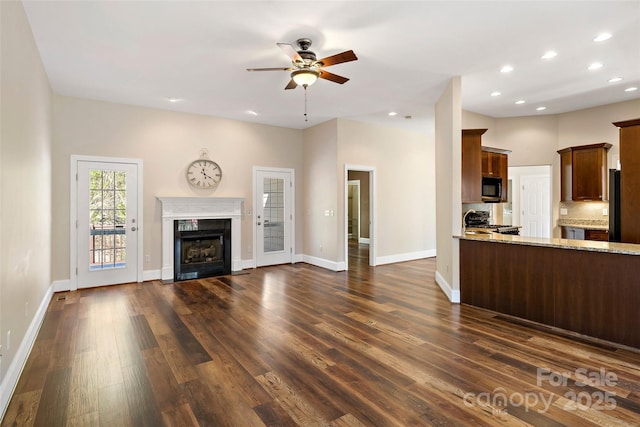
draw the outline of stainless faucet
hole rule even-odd
[[[466,217],[471,213],[476,213],[476,211],[472,209],[470,209],[463,215],[462,222],[462,233],[464,234],[466,230]]]

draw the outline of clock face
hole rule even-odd
[[[213,188],[219,183],[222,177],[222,171],[218,164],[210,160],[202,159],[192,162],[188,167],[186,173],[187,182],[197,188]]]

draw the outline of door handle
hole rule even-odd
[[[136,231],[137,229],[134,225],[132,228],[131,226],[131,231]]]
[[[257,222],[257,225],[261,225],[261,222]]]

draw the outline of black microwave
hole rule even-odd
[[[482,202],[496,203],[502,201],[502,178],[496,177],[482,176]]]

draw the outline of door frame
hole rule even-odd
[[[138,222],[136,234],[138,241],[137,247],[136,278],[137,282],[143,282],[143,228],[143,159],[95,156],[79,155],[71,155],[70,176],[69,175],[70,189],[70,220],[69,224],[70,232],[69,289],[73,291],[78,289],[77,276],[77,259],[78,253],[77,242],[78,234],[77,230],[78,182],[78,162],[122,163],[133,164],[137,165],[137,218]]]
[[[349,171],[369,172],[369,266],[376,266],[376,232],[377,228],[376,219],[376,200],[375,196],[376,192],[375,185],[376,180],[375,177],[376,168],[372,166],[349,164],[345,164],[344,171],[344,197],[343,201],[344,211],[343,231],[344,247],[344,260],[345,270],[349,270],[348,261],[348,210],[347,206],[348,202],[348,188],[349,182],[348,175]]]
[[[252,171],[252,203],[253,207],[252,212],[248,214],[252,221],[252,239],[253,253],[252,268],[257,268],[257,239],[256,218],[255,220],[257,189],[256,182],[258,171],[267,172],[290,173],[291,189],[291,228],[290,232],[291,240],[291,263],[296,263],[296,258],[295,231],[296,227],[295,200],[295,169],[291,168],[264,167],[262,166],[253,166]]]
[[[360,243],[361,216],[360,211],[361,207],[360,202],[360,180],[348,180],[348,186],[356,187],[358,195],[357,205],[357,209],[355,210],[357,213],[356,218],[357,216],[357,228],[354,232],[357,241]],[[347,207],[347,216],[348,214],[348,205]],[[348,228],[347,231],[347,236],[348,234]],[[348,196],[347,199],[348,201]]]

